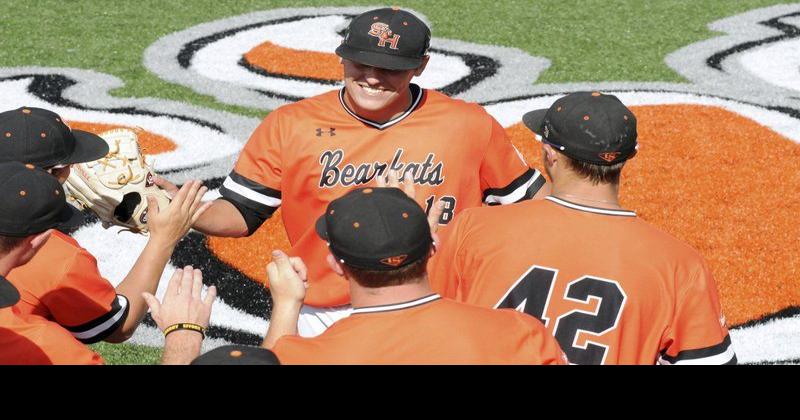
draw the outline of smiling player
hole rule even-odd
[[[292,255],[301,256],[308,264],[310,284],[299,326],[300,335],[316,335],[349,311],[349,284],[329,268],[325,261],[327,246],[314,232],[314,223],[329,202],[353,188],[367,184],[391,170],[399,171],[404,179],[416,183],[419,203],[428,211],[434,203],[441,201],[445,207],[439,222],[446,225],[463,209],[489,204],[507,204],[531,198],[545,186],[544,176],[526,164],[506,136],[504,129],[481,106],[454,99],[411,83],[412,78],[423,73],[429,60],[430,29],[413,14],[394,8],[384,8],[363,13],[352,20],[342,43],[336,50],[344,67],[344,88],[277,108],[267,116],[246,144],[233,170],[221,188],[221,196],[194,226],[208,235],[240,237],[252,234],[281,206]],[[165,180],[159,180],[161,186],[172,188]]]

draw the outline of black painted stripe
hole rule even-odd
[[[279,73],[270,72],[260,67],[254,65],[247,60],[246,57],[242,57],[238,63],[239,66],[250,72],[261,76],[277,78],[287,80],[318,83],[321,84],[333,86],[337,86],[341,84],[342,80],[321,79],[309,77],[295,76]]]
[[[800,306],[792,306],[783,309],[779,311],[762,317],[757,319],[748,321],[740,324],[735,325],[730,327],[730,329],[740,329],[752,327],[765,324],[775,320],[794,317],[800,315]]]
[[[66,89],[79,83],[79,82],[60,74],[51,74],[47,75],[39,74],[24,74],[4,78],[0,78],[0,81],[11,80],[19,80],[29,78],[34,79],[28,89],[28,91],[35,96],[51,104],[83,110],[99,111],[114,114],[121,114],[140,115],[158,117],[168,117],[189,122],[223,133],[225,132],[222,127],[216,124],[206,121],[181,115],[166,113],[160,113],[131,107],[109,108],[91,108],[64,98],[63,93]]]
[[[681,361],[688,360],[702,359],[715,356],[724,353],[731,345],[730,335],[726,335],[722,342],[713,346],[699,349],[685,350],[680,352],[675,356],[670,356],[666,354],[662,354],[662,359],[672,364],[674,364]],[[736,358],[734,354],[733,362],[736,363]]]
[[[208,241],[206,236],[197,232],[191,232],[178,243],[171,259],[171,263],[178,268],[190,265],[203,271],[204,284],[217,286],[218,297],[231,307],[256,317],[270,319],[272,307],[272,300],[268,290],[263,284],[256,280],[248,277],[233,267],[221,261],[208,247]]]
[[[74,334],[83,333],[92,329],[108,321],[121,312],[125,313],[114,323],[90,337],[79,339],[78,340],[85,344],[92,344],[103,340],[117,330],[126,321],[130,306],[126,297],[121,295],[116,295],[111,306],[111,310],[105,314],[91,321],[77,326],[63,327]],[[124,309],[118,302],[117,296],[122,297],[126,302]]]
[[[759,22],[759,24],[776,29],[784,33],[783,35],[774,36],[754,41],[749,41],[735,46],[714,54],[706,60],[708,66],[717,70],[722,71],[722,62],[730,56],[763,45],[797,37],[800,36],[800,28],[779,21],[784,18],[791,17],[800,16],[800,12],[794,12],[788,14],[776,17],[765,21]]]
[[[246,25],[240,27],[227,30],[196,39],[184,45],[176,57],[179,64],[182,68],[189,68],[192,60],[197,51],[218,40],[232,36],[240,32],[265,26],[293,22],[308,18],[313,18],[327,15],[322,14],[318,15],[305,15],[269,20]]]

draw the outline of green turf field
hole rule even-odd
[[[426,0],[397,2],[398,6],[411,8],[423,13],[431,20],[435,37],[514,47],[551,60],[552,64],[538,80],[543,83],[614,81],[656,81],[679,82],[684,80],[664,64],[664,56],[686,45],[714,36],[707,23],[755,8],[784,3],[776,0],[712,0],[700,1],[588,0],[574,1],[468,0],[460,1]],[[208,0],[70,1],[41,0],[33,2],[9,2],[0,11],[0,67],[39,66],[89,69],[111,74],[123,80],[126,86],[111,93],[121,97],[156,97],[181,101],[255,117],[264,115],[264,111],[218,103],[213,98],[195,93],[187,88],[163,81],[147,71],[141,62],[144,50],[162,36],[208,21],[258,10],[286,7],[374,5],[375,1],[264,1],[242,0],[221,2]],[[92,346],[111,364],[152,364],[158,362],[161,350],[140,346],[99,344]]]

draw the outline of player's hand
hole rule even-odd
[[[273,261],[267,265],[267,272],[270,284],[270,291],[275,304],[286,303],[302,303],[305,297],[306,291],[308,287],[307,276],[307,269],[301,258],[297,257],[290,257],[279,249],[272,252]]]
[[[178,193],[179,189],[177,186],[164,178],[160,176],[156,175],[154,179],[154,183],[159,187],[165,191],[170,197],[170,198],[174,198],[177,193]]]
[[[169,326],[180,323],[193,323],[208,328],[212,307],[217,294],[216,286],[209,286],[204,300],[201,296],[203,286],[202,277],[202,272],[189,266],[183,269],[177,269],[169,281],[162,303],[152,294],[145,292],[142,295],[150,309],[152,318],[162,331]]]
[[[152,239],[161,241],[169,246],[174,246],[185,235],[200,216],[213,203],[209,202],[202,203],[202,197],[208,189],[199,181],[189,181],[179,189],[166,209],[159,209],[157,202],[154,198],[148,197],[148,228]]]
[[[415,186],[413,182],[402,182],[400,179],[400,172],[396,170],[389,170],[387,176],[382,176],[376,177],[376,182],[378,187],[399,188],[409,197],[416,201],[417,200]],[[445,207],[445,203],[440,199],[435,204],[428,213],[427,219],[432,233],[437,233],[439,226],[438,220],[439,221]]]
[[[396,170],[390,170],[385,177],[383,176],[376,177],[377,186],[380,187],[397,188],[402,190],[409,197],[416,200],[416,192],[414,182],[402,182],[400,172]]]

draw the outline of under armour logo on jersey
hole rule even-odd
[[[387,42],[390,44],[390,49],[397,50],[398,48],[397,46],[400,38],[400,34],[393,34],[388,24],[380,22],[376,22],[371,25],[371,29],[368,33],[368,35],[375,37],[379,39],[378,44],[379,47],[385,47]]]
[[[331,128],[328,130],[324,130],[321,128],[317,128],[316,131],[316,137],[320,137],[324,134],[326,134],[331,137],[336,135],[335,130],[335,128]]]

